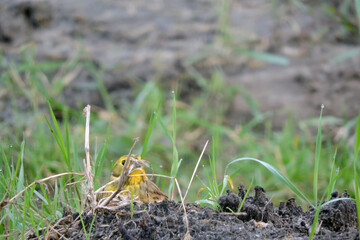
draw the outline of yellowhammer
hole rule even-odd
[[[156,202],[161,201],[164,199],[168,199],[166,195],[161,191],[157,185],[147,178],[147,176],[132,176],[135,175],[145,174],[145,170],[143,166],[135,169],[129,174],[127,179],[122,188],[122,191],[127,190],[133,194],[139,197],[142,202]],[[123,155],[125,156],[120,157],[114,165],[110,179],[111,181],[116,179],[120,177],[122,171],[128,155]],[[111,184],[106,187],[104,191],[116,191],[118,186],[119,180]],[[140,155],[131,154],[132,161],[141,160]],[[105,197],[110,195],[108,192],[103,195]],[[124,195],[129,193],[123,192]]]

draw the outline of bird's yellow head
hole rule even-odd
[[[141,156],[133,154],[132,153],[129,159],[131,161],[129,170],[128,177],[121,190],[126,190],[139,197],[140,201],[145,202],[155,202],[160,201],[168,197],[159,189],[157,185],[150,180],[145,176],[134,176],[145,174],[144,165],[149,166],[146,160],[141,159]],[[122,172],[128,157],[128,155],[124,155],[119,158],[113,166],[113,170],[111,176],[111,180],[115,180],[119,178]],[[118,181],[116,181],[106,187],[104,191],[116,191],[118,186]],[[109,193],[104,193],[103,197],[109,196]],[[129,194],[125,192],[121,195]]]
[[[145,162],[141,159],[141,156],[135,154],[131,154],[130,158],[129,158],[132,162],[130,169],[131,176],[132,175],[145,174],[145,170],[143,166]],[[124,166],[126,162],[128,155],[124,155],[119,158],[114,165],[113,168],[111,176],[112,181],[113,180],[119,177],[120,177],[121,174]],[[141,162],[138,161],[142,160]]]

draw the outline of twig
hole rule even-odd
[[[99,194],[103,189],[117,181],[118,181],[118,178],[117,178],[113,180],[98,188],[95,192],[95,194]]]
[[[8,234],[0,235],[0,238],[3,239],[7,239],[12,236],[19,235],[22,233],[19,231],[15,232],[13,232]]]
[[[129,169],[131,164],[129,160],[134,149],[139,140],[139,138],[135,138],[134,141],[133,145],[130,150],[128,155],[124,166],[120,176],[118,179],[119,179],[119,183],[116,191],[111,194],[101,205],[101,207],[107,206],[112,199],[119,193],[120,193],[122,187],[127,179],[127,178],[129,174]]]
[[[84,176],[84,174],[82,173],[78,173],[66,172],[68,173],[63,173],[51,176],[38,180],[37,180],[33,182],[9,200],[4,199],[4,200],[1,201],[0,206],[0,211],[1,211],[8,205],[13,203],[15,199],[22,195],[23,193],[34,185],[36,184],[40,184],[41,183],[49,180],[55,178],[67,175],[75,175]]]
[[[86,163],[84,160],[85,175],[87,183],[88,193],[86,197],[87,197],[87,201],[85,202],[89,203],[90,208],[93,212],[95,210],[96,202],[96,197],[94,193],[93,180],[92,171],[91,173],[90,153],[89,141],[90,129],[90,113],[91,107],[92,106],[88,105],[84,108],[83,113],[86,117],[85,136],[85,143]]]
[[[209,140],[207,140],[204,146],[200,156],[194,170],[193,174],[189,183],[188,187],[184,196],[184,200],[185,200],[187,195],[192,182],[198,167],[203,155],[208,144]]]
[[[248,214],[245,212],[220,212],[221,215],[237,216],[245,216]]]

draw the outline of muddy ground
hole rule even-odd
[[[225,84],[240,87],[257,101],[262,112],[272,112],[274,128],[282,126],[288,113],[292,113],[295,118],[302,119],[318,116],[321,104],[325,104],[325,115],[348,118],[356,116],[360,107],[360,64],[359,57],[336,64],[328,63],[337,55],[346,51],[356,51],[359,42],[356,31],[345,31],[339,17],[329,14],[329,6],[339,7],[338,1],[306,1],[303,9],[294,5],[292,1],[267,1],[233,0],[224,12],[228,18],[228,28],[233,37],[232,47],[227,46],[220,37],[222,30],[220,22],[227,22],[219,13],[222,8],[216,1],[202,0],[197,1],[179,0],[166,1],[158,0],[149,3],[141,0],[128,1],[66,0],[23,0],[9,1],[3,0],[0,4],[0,47],[5,57],[12,61],[20,60],[19,52],[21,47],[28,44],[35,47],[36,58],[40,60],[68,60],[80,55],[90,60],[97,66],[102,66],[105,86],[113,101],[115,107],[121,107],[122,101],[131,94],[135,86],[142,82],[158,79],[163,86],[170,91],[178,84],[182,102],[203,89],[202,83],[194,80],[197,71],[207,77],[220,67],[225,75]],[[54,98],[80,110],[87,103],[102,107],[104,103],[97,88],[95,81],[86,69],[75,69],[67,79],[65,91]],[[242,93],[238,93],[227,109],[229,124],[238,124],[240,120],[250,119],[253,114]],[[276,54],[287,58],[290,63],[285,66],[269,64],[246,57],[241,53],[244,48]],[[10,118],[12,114],[12,105],[0,104],[0,119]],[[3,101],[10,98],[6,92],[1,92],[0,97]],[[349,22],[356,25],[356,17],[349,14]],[[24,100],[24,109],[29,104]]]
[[[286,202],[280,202],[279,207],[274,207],[272,202],[266,196],[265,191],[262,187],[256,186],[254,195],[246,198],[240,213],[237,213],[238,207],[247,191],[241,184],[237,195],[229,191],[219,198],[219,209],[215,210],[208,207],[202,207],[193,203],[185,204],[189,223],[188,231],[193,239],[309,239],[314,213],[312,208],[306,211],[296,204],[295,199],[290,199]],[[94,215],[90,214],[83,217],[87,232],[92,227],[90,239],[184,239],[187,229],[185,221],[184,211],[180,203],[165,200],[159,203],[148,203],[134,206],[133,215],[131,217],[130,205],[127,205],[120,210],[112,212],[98,211],[93,222]],[[358,239],[356,205],[353,200],[339,200],[322,207],[319,218],[320,226],[315,239]],[[67,238],[74,239],[86,239],[78,213],[73,213],[64,210],[63,219],[55,221],[53,234],[48,236],[54,239],[61,236],[60,233]],[[346,191],[342,195],[335,191],[332,195],[332,199],[349,197]],[[28,239],[36,239],[34,235]]]

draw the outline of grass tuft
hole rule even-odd
[[[356,131],[354,147],[354,156],[353,169],[354,173],[355,191],[355,197],[357,209],[358,223],[358,229],[360,229],[360,202],[359,183],[358,168],[357,166],[358,156],[360,145],[360,113],[359,113],[356,127]],[[359,239],[360,237],[360,231],[359,233]]]

